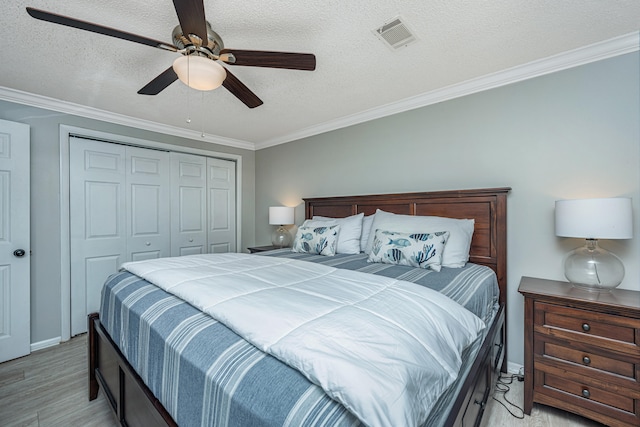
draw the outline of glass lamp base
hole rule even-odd
[[[291,236],[287,229],[286,230],[283,226],[279,226],[272,234],[272,242],[273,246],[280,248],[289,247],[291,244]]]
[[[621,260],[614,254],[598,246],[597,240],[593,239],[587,239],[584,247],[578,248],[571,252],[565,257],[564,264],[566,278],[576,287],[592,291],[607,292],[616,287],[622,282],[625,272],[624,266]]]

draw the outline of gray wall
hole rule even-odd
[[[61,296],[60,219],[60,156],[59,125],[62,124],[147,140],[212,151],[242,155],[242,246],[246,247],[254,242],[254,233],[255,191],[254,185],[255,155],[254,151],[238,149],[121,126],[8,102],[0,101],[0,118],[30,125],[31,132],[31,249],[33,253],[31,260],[31,342],[36,343],[61,337]]]
[[[296,207],[296,224],[304,219],[303,197],[403,192],[509,186],[513,188],[508,198],[508,286],[509,362],[523,364],[523,300],[516,290],[523,275],[563,280],[562,259],[565,253],[583,243],[579,240],[554,237],[554,200],[565,198],[609,197],[620,196],[633,198],[635,224],[634,239],[626,241],[604,241],[601,245],[619,254],[626,266],[626,277],[621,287],[640,291],[638,220],[640,196],[640,54],[636,52],[381,119],[258,151],[256,157],[256,244],[269,244],[271,230],[267,218],[267,206],[281,204]]]

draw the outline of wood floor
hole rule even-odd
[[[89,402],[87,395],[87,366],[86,335],[82,335],[58,346],[36,352],[26,357],[0,364],[0,426],[7,427],[25,426],[34,427],[92,426],[109,427],[118,425],[109,408],[105,398],[101,393],[94,402]],[[494,400],[490,400],[481,427],[504,427],[537,426],[566,427],[573,426],[588,427],[601,426],[599,424],[571,414],[540,405],[535,405],[531,416],[527,416],[522,420],[514,418],[505,408]],[[515,381],[506,397],[522,408],[523,383]],[[522,412],[511,406],[511,411],[521,416]],[[502,393],[495,393],[498,399],[504,401]]]
[[[568,412],[549,407],[544,405],[534,404],[531,415],[520,419],[513,416],[509,411],[518,416],[522,417],[523,413],[521,409],[523,406],[524,382],[507,379],[504,383],[512,382],[506,385],[509,389],[508,393],[498,392],[493,393],[495,400],[490,398],[480,427],[493,427],[497,426],[514,427],[540,427],[544,426],[561,427],[601,427],[602,424],[579,416]],[[506,390],[505,385],[498,384],[499,390]],[[509,402],[517,405],[519,408],[513,406]],[[502,405],[498,402],[502,402],[505,406]],[[505,396],[508,402],[505,402]]]
[[[0,364],[0,426],[6,427],[23,426],[33,427],[74,426],[102,426],[106,427],[118,425],[104,396],[100,394],[98,399],[89,403],[88,396],[87,361],[87,342],[85,334],[60,345],[32,353],[31,355]]]

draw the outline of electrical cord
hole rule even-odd
[[[524,412],[522,408],[512,402],[507,398],[507,394],[510,390],[510,385],[513,384],[514,379],[518,379],[518,381],[522,381],[520,375],[514,375],[516,374],[505,377],[501,375],[498,378],[495,388],[494,394],[491,398],[500,404],[515,418],[520,419],[524,419]],[[511,408],[506,405],[502,401],[497,399],[495,396],[496,393],[502,393],[504,401],[512,407],[516,408],[520,411],[521,415],[513,412]]]

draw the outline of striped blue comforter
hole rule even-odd
[[[101,322],[135,370],[180,426],[345,426],[360,425],[359,421],[341,405],[328,397],[321,388],[311,383],[296,370],[255,348],[225,326],[176,297],[128,272],[121,272],[109,278],[103,289],[100,314]],[[424,270],[402,267],[397,271],[393,268],[379,268],[386,265],[362,263],[359,255],[330,257],[309,257],[309,261],[343,264],[333,266],[360,269],[379,269],[376,274],[393,275],[401,271],[402,279],[421,283],[429,279],[432,287],[472,308],[486,307],[489,313],[473,311],[483,319],[492,314],[498,290],[491,291],[495,298],[480,302],[488,287],[497,289],[494,276],[487,273],[485,267],[469,265],[461,269],[445,269],[440,273],[431,274]],[[270,256],[299,256],[285,250],[264,254]],[[450,286],[452,280],[459,285]]]
[[[367,262],[368,255],[363,253],[350,255],[346,254],[338,254],[332,257],[292,252],[291,249],[281,249],[261,253],[260,255],[283,257],[324,264],[329,266],[379,275],[407,281],[428,287],[445,295],[462,305],[483,320],[486,324],[490,323],[497,309],[499,292],[496,276],[490,268],[470,263],[463,268],[443,268],[439,273],[429,269],[413,268],[399,265]]]

